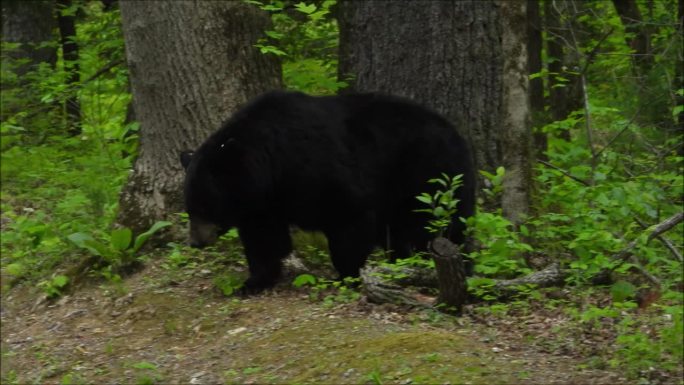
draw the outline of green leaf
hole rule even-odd
[[[6,266],[5,269],[7,273],[16,277],[18,277],[23,275],[25,270],[24,266],[20,263],[11,263]]]
[[[137,252],[152,235],[161,229],[168,226],[172,225],[172,222],[164,221],[159,221],[151,226],[149,230],[141,234],[136,237],[132,251],[133,253]]]
[[[132,233],[131,229],[127,228],[122,228],[120,229],[116,229],[112,231],[110,241],[111,246],[116,250],[123,251],[127,249],[130,245],[132,238]]]
[[[84,241],[84,248],[90,251],[94,254],[99,256],[106,257],[110,256],[112,254],[110,249],[104,244],[93,239],[89,239]]]
[[[95,240],[91,235],[84,233],[79,232],[71,234],[66,237],[77,246],[81,248],[85,249],[89,251],[95,255],[104,256],[108,254],[106,246]]]
[[[611,294],[614,302],[623,302],[629,298],[633,298],[636,293],[636,287],[632,284],[628,282],[624,281],[618,281],[612,285],[611,290]]]
[[[275,31],[265,31],[264,33],[268,36],[274,39],[278,39],[277,40],[281,39],[286,36],[282,33]]]
[[[431,204],[432,202],[432,197],[425,193],[424,193],[421,195],[416,197],[417,200],[426,204]]]
[[[302,2],[295,4],[296,11],[297,10],[306,14],[310,14],[316,11],[317,8],[315,4],[311,4],[307,5],[306,3]]]
[[[84,241],[87,240],[93,240],[92,236],[88,234],[79,232],[78,233],[74,233],[67,236],[68,239],[73,242],[76,246],[84,248]]]
[[[530,235],[529,229],[524,225],[520,225],[520,233],[524,236],[526,237]]]
[[[315,285],[316,283],[316,279],[313,275],[309,274],[301,274],[295,278],[292,285],[298,288],[301,287],[305,285]]]
[[[156,365],[152,364],[153,363],[145,362],[143,362],[145,361],[134,364],[133,367],[136,369],[144,369],[155,370],[157,369]]]
[[[52,280],[51,284],[55,287],[60,289],[64,287],[68,284],[69,280],[68,276],[62,275],[56,275]]]
[[[268,45],[266,45],[256,44],[255,47],[259,48],[261,53],[264,54],[274,54],[277,56],[287,56],[287,53],[281,50],[274,46]]]

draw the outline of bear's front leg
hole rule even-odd
[[[256,294],[274,286],[281,274],[282,268],[282,260],[292,252],[292,244],[288,224],[270,219],[255,219],[242,224],[239,228],[240,237],[244,247],[250,274],[239,293],[245,295]]]
[[[363,267],[368,256],[372,251],[376,243],[376,232],[375,217],[374,213],[370,212],[359,215],[344,222],[338,224],[333,228],[327,229],[325,233],[328,240],[331,257],[334,266],[342,279],[349,277],[358,277],[360,269]]]

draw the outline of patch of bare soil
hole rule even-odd
[[[83,287],[53,303],[44,302],[34,289],[18,286],[3,295],[1,311],[2,329],[2,383],[143,384],[306,383],[342,384],[346,383],[531,384],[613,384],[627,381],[611,371],[578,369],[580,360],[576,357],[544,353],[531,349],[521,336],[498,330],[467,317],[457,319],[430,312],[414,312],[368,304],[364,300],[332,307],[308,300],[307,291],[283,288],[267,294],[244,299],[226,298],[216,292],[206,271],[183,280],[169,279],[168,272],[153,263],[144,270],[126,279],[122,286],[94,285]]]

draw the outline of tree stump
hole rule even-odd
[[[460,247],[454,244],[445,238],[440,237],[435,239],[430,246],[432,256],[435,262],[439,291],[439,295],[436,302],[438,307],[444,307],[440,310],[450,313],[461,314],[463,306],[467,298],[467,282],[463,260]]]

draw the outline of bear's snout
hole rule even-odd
[[[202,248],[214,244],[218,237],[218,227],[212,223],[200,220],[191,220],[190,227],[190,246],[194,248]]]

